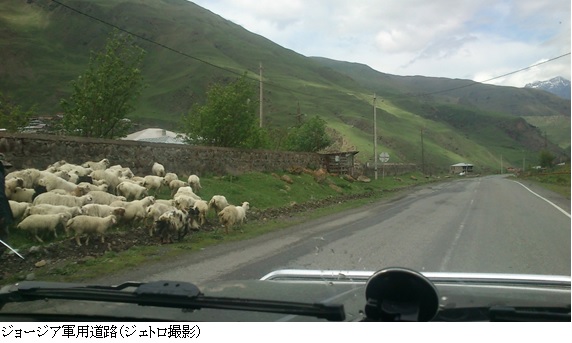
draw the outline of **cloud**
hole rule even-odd
[[[303,1],[294,0],[278,2],[273,2],[253,0],[232,0],[230,5],[234,8],[234,13],[239,16],[249,17],[254,21],[259,21],[265,23],[272,23],[277,30],[284,30],[291,26],[295,23],[300,20],[298,15],[303,9]],[[243,11],[244,7],[249,11]]]
[[[531,65],[536,62],[570,52],[570,0],[539,1],[535,0],[504,1],[492,0],[465,1],[447,0],[409,0],[391,1],[365,0],[350,1],[344,0],[277,0],[269,1],[247,0],[197,0],[196,3],[236,23],[285,47],[307,56],[319,56],[367,64],[373,68],[386,73],[401,75],[420,75],[475,79],[484,75],[499,75]],[[570,79],[570,62],[563,59],[541,66],[541,70],[562,71],[564,77]],[[524,72],[520,75],[503,79],[503,84],[525,81],[525,77],[540,77],[547,73]]]
[[[405,66],[414,64],[417,61],[421,59],[434,59],[441,60],[453,57],[460,53],[466,56],[466,55],[470,54],[468,50],[463,48],[469,43],[479,39],[475,36],[470,35],[466,36],[460,37],[455,36],[451,37],[446,37],[435,42],[432,42],[418,54],[415,58],[408,62]]]

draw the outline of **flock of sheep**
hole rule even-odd
[[[49,166],[44,170],[30,168],[11,172],[5,176],[6,192],[14,217],[17,228],[31,233],[39,242],[43,242],[40,236],[46,232],[51,232],[56,238],[59,230],[65,230],[66,235],[74,234],[77,245],[81,246],[81,238],[87,236],[84,244],[88,244],[90,235],[98,235],[103,243],[106,231],[119,222],[127,223],[133,227],[142,226],[148,228],[150,236],[159,236],[162,243],[171,242],[175,239],[181,240],[190,230],[198,230],[206,221],[206,217],[209,211],[215,211],[226,232],[234,225],[243,223],[250,203],[245,202],[240,206],[230,205],[224,196],[216,195],[208,202],[197,195],[201,188],[199,176],[190,175],[187,181],[181,181],[175,173],[166,173],[162,164],[154,163],[150,175],[142,176],[135,176],[130,169],[117,165],[111,166],[107,158],[100,161],[91,161],[78,165],[60,161]],[[167,185],[171,191],[171,199],[163,200],[149,195],[149,190],[156,190]]]

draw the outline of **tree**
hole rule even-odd
[[[556,157],[549,151],[543,149],[540,153],[539,160],[540,166],[544,168],[551,168]]]
[[[67,134],[86,137],[109,138],[123,137],[127,134],[131,124],[125,116],[134,109],[134,102],[140,94],[143,87],[143,79],[140,67],[145,51],[134,44],[131,36],[114,31],[108,39],[105,48],[99,53],[92,52],[87,71],[76,80],[72,82],[73,90],[69,99],[60,101],[64,114],[62,122],[62,131]]]
[[[255,92],[253,84],[248,81],[246,75],[227,85],[215,84],[209,88],[205,105],[195,106],[183,119],[183,126],[189,143],[200,145],[241,148],[264,148],[269,140],[264,129],[259,128],[256,115],[257,101],[255,101]]]
[[[291,128],[286,141],[286,149],[292,151],[316,152],[332,144],[332,139],[326,134],[326,122],[318,116],[315,116],[305,122],[297,127]]]
[[[11,98],[0,93],[0,128],[4,129],[8,132],[17,132],[21,131],[24,127],[28,125],[31,117],[35,115],[35,107],[32,107],[27,110],[23,110],[20,106],[15,104]]]

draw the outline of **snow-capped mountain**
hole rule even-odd
[[[554,94],[560,97],[570,100],[571,98],[571,84],[569,80],[563,78],[558,76],[547,81],[537,81],[532,83],[526,84],[525,88],[531,88],[540,89]]]

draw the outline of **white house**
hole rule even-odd
[[[453,174],[458,174],[463,172],[465,173],[469,173],[473,172],[473,166],[472,164],[462,163],[456,163],[458,164],[451,165],[450,168],[450,173]]]
[[[184,139],[178,134],[174,132],[159,128],[149,128],[127,135],[123,140],[131,140],[140,141],[161,143],[176,144],[185,144]]]

